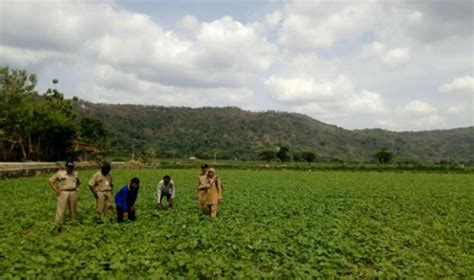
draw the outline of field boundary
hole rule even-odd
[[[251,170],[279,170],[283,171],[287,170],[298,171],[334,171],[357,172],[395,172],[404,173],[408,172],[437,173],[451,173],[470,174],[474,173],[474,169],[469,167],[434,165],[427,166],[423,165],[375,165],[353,164],[327,164],[323,163],[305,164],[274,164],[248,163],[211,163],[211,165],[217,168],[222,169]],[[65,162],[0,162],[0,180],[12,178],[38,176],[45,173],[53,173],[60,169],[64,169]],[[138,161],[124,162],[112,161],[113,168],[130,169],[199,169],[200,162],[165,161],[149,164],[144,164]],[[99,162],[76,162],[76,170],[98,169],[99,167]]]
[[[5,179],[11,178],[26,177],[37,176],[44,173],[51,173],[55,172],[60,169],[64,169],[64,162],[55,162],[53,163],[44,162],[40,163],[0,163],[0,179],[4,180]],[[96,167],[96,165],[86,164],[82,164],[75,167],[78,169],[87,169]]]

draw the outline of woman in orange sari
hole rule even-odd
[[[206,164],[205,163],[201,164],[201,174],[198,176],[197,181],[197,197],[199,205],[202,211],[205,212],[207,209],[206,200],[206,196],[207,186],[206,188],[207,182],[207,171],[210,167]]]
[[[204,193],[202,197],[201,204],[203,207],[207,207],[207,209],[211,218],[215,218],[217,215],[217,208],[219,203],[222,198],[222,185],[219,176],[215,175],[215,169],[211,168],[207,170],[205,179],[199,187],[199,191]]]

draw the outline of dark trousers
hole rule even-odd
[[[171,194],[169,193],[161,193],[161,197],[159,198],[160,204],[165,196],[166,197],[168,202],[169,202],[171,198]]]
[[[117,206],[117,221],[119,222],[123,222],[124,218],[124,213],[127,212],[128,214],[128,220],[133,221],[137,220],[136,219],[135,211],[133,211],[130,209],[127,210],[129,211],[123,211],[125,210]]]

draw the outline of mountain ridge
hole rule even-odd
[[[119,154],[139,153],[152,148],[162,157],[183,157],[196,156],[200,158],[210,158],[216,154],[220,158],[257,159],[259,151],[283,145],[289,146],[291,151],[296,153],[305,150],[314,151],[320,160],[371,161],[373,153],[378,149],[387,148],[396,153],[399,161],[406,162],[418,161],[427,162],[452,161],[463,162],[474,162],[474,126],[449,129],[417,131],[391,131],[378,128],[348,129],[322,122],[304,114],[275,111],[253,112],[234,107],[208,107],[192,108],[188,107],[122,104],[95,103],[79,100],[73,103],[76,111],[80,116],[91,116],[102,120],[110,130],[112,137],[111,146],[113,151]]]

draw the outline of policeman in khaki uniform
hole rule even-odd
[[[62,170],[58,171],[50,178],[48,182],[51,189],[56,193],[57,197],[57,207],[55,221],[57,224],[61,223],[64,218],[65,211],[68,206],[70,213],[72,221],[76,221],[77,197],[77,193],[79,189],[80,181],[77,173],[74,169],[74,162],[68,161],[66,164],[66,170]]]
[[[100,171],[96,172],[92,177],[89,182],[89,187],[92,193],[96,199],[97,209],[97,213],[101,216],[104,214],[112,213],[113,207],[113,203],[114,199],[112,191],[113,191],[113,187],[112,176],[109,174],[112,168],[110,163],[104,162],[102,166]]]

